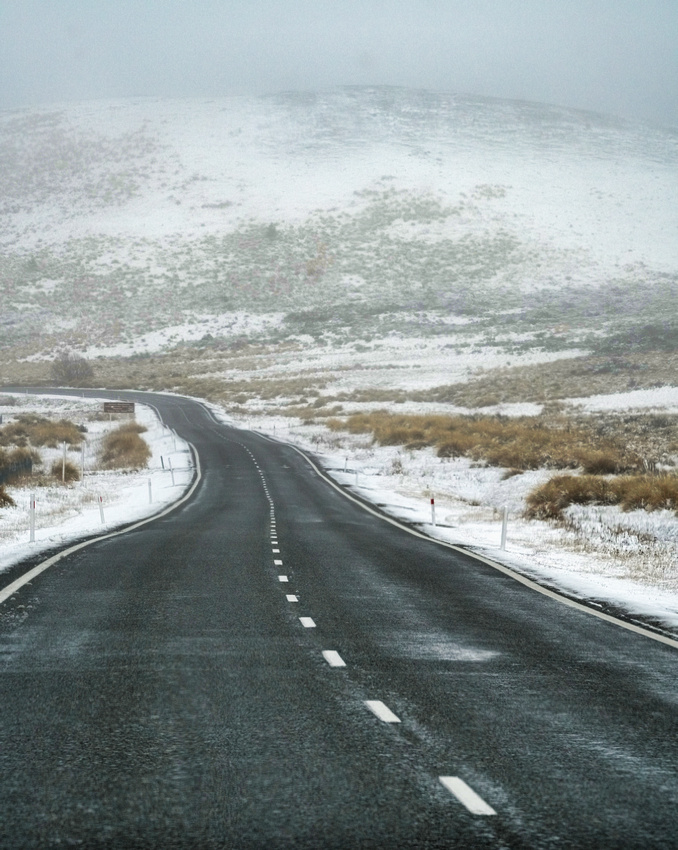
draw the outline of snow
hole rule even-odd
[[[18,404],[4,405],[7,396],[0,396],[0,409],[5,425],[14,412],[34,412],[42,415],[87,422],[86,472],[83,480],[74,484],[29,488],[12,486],[8,489],[17,506],[0,509],[0,572],[27,558],[86,536],[104,533],[119,526],[154,515],[179,499],[193,480],[194,473],[188,444],[163,425],[152,407],[136,404],[135,420],[149,429],[142,435],[153,452],[146,469],[135,471],[96,470],[94,452],[105,431],[121,423],[117,421],[89,421],[87,415],[101,409],[101,401],[63,396],[15,396]],[[32,493],[36,501],[35,543],[29,541],[30,515],[30,501]],[[61,457],[61,450],[42,450],[46,466],[51,465],[52,455]],[[80,451],[69,460],[79,466]],[[101,522],[99,502],[101,496],[105,523]],[[169,460],[174,470],[174,485],[168,468]],[[150,480],[152,503],[148,500]]]
[[[570,404],[578,406],[587,411],[626,411],[641,410],[645,412],[650,411],[656,411],[664,413],[678,413],[678,387],[670,386],[663,386],[655,388],[593,396],[586,398],[574,398],[567,400]]]
[[[554,473],[548,470],[530,471],[503,479],[504,470],[474,463],[465,458],[440,459],[429,449],[409,451],[401,447],[378,446],[365,437],[330,431],[321,424],[303,425],[292,419],[261,415],[251,420],[251,429],[293,444],[312,454],[335,481],[397,519],[405,521],[437,539],[470,549],[556,590],[599,606],[614,605],[634,616],[660,624],[666,631],[678,630],[678,518],[670,511],[624,513],[616,507],[593,507],[571,506],[565,528],[542,521],[524,519],[525,496]],[[508,508],[508,530],[506,550],[500,549],[503,508]],[[232,425],[239,423],[214,404],[215,415]],[[432,524],[430,499],[435,498],[436,526]]]

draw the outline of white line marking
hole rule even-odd
[[[457,777],[444,776],[440,776],[439,780],[472,814],[490,816],[497,814],[495,810],[491,807],[474,791],[461,779]]]
[[[167,515],[191,498],[202,479],[202,472],[199,455],[194,445],[188,442],[195,460],[195,479],[189,489],[182,497],[159,512],[122,529],[113,531],[100,536],[89,539],[69,547],[40,563],[0,591],[0,604],[15,593],[19,589],[36,577],[55,563],[73,553],[100,541],[123,535]],[[153,408],[157,410],[153,405],[149,404]]]
[[[304,452],[295,446],[289,446],[296,452],[311,466],[314,471],[339,493],[368,512],[390,524],[412,535],[460,553],[483,563],[508,576],[527,587],[532,589],[567,606],[589,614],[620,627],[673,647],[678,649],[678,640],[652,632],[640,626],[620,620],[606,613],[597,611],[589,606],[572,600],[553,591],[501,564],[458,545],[439,540],[401,524],[395,519],[373,509],[348,493],[319,468]],[[259,435],[270,442],[280,444],[284,442],[259,433]]]
[[[289,580],[287,575],[279,575],[278,578],[279,582],[288,582]]]
[[[283,561],[279,559],[274,559],[274,565],[278,566],[282,566],[283,565]]]
[[[288,594],[287,593],[286,598],[288,602],[297,602],[299,601],[297,596],[293,594]]]
[[[380,700],[366,700],[365,704],[381,721],[388,723],[398,723],[402,721]]]
[[[327,662],[331,667],[343,667],[347,666],[337,651],[330,650],[321,651],[323,656]]]
[[[315,628],[316,624],[311,617],[300,617],[299,619],[302,625],[306,628]]]
[[[280,553],[280,549],[274,548],[272,550],[273,555],[274,554],[278,554]]]

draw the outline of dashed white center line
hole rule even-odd
[[[321,651],[323,656],[327,662],[331,667],[343,667],[347,666],[337,651],[330,650]]]
[[[491,807],[474,791],[461,779],[457,777],[444,776],[440,776],[439,780],[472,814],[489,816],[496,815],[496,811]]]
[[[283,561],[279,559],[274,559],[274,565],[278,566],[282,566],[283,565]]]
[[[278,581],[281,582],[288,582],[289,580],[287,575],[279,575],[278,577]]]
[[[316,624],[311,617],[300,617],[299,619],[302,625],[306,628],[315,628]]]
[[[274,548],[272,550],[273,555],[274,554],[278,554],[280,553],[280,549]]]
[[[380,700],[366,700],[365,704],[381,721],[388,723],[398,723],[402,721]]]
[[[286,598],[288,602],[297,602],[299,601],[297,596],[293,594],[288,594],[287,593]]]

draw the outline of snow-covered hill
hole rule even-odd
[[[562,108],[391,88],[348,88],[321,93],[195,101],[139,100],[97,102],[9,112],[0,115],[0,268],[2,344],[22,346],[22,354],[47,354],[64,341],[89,352],[133,349],[139,336],[154,331],[156,348],[182,337],[158,331],[216,321],[224,338],[242,335],[243,314],[270,314],[269,320],[245,320],[246,336],[278,339],[301,332],[334,340],[395,330],[412,335],[412,314],[433,316],[430,322],[415,321],[417,334],[450,317],[489,318],[516,332],[556,326],[574,331],[558,347],[580,344],[582,335],[617,323],[661,320],[678,291],[678,135],[674,132]]]

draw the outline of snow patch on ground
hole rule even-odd
[[[180,498],[193,481],[194,471],[189,445],[163,425],[152,407],[136,404],[136,421],[148,428],[142,435],[153,452],[146,469],[131,472],[96,469],[96,451],[106,430],[117,426],[120,422],[90,421],[89,414],[101,409],[102,402],[92,399],[43,396],[14,396],[16,403],[2,404],[6,397],[0,396],[0,411],[6,424],[14,412],[32,412],[42,415],[54,415],[87,425],[85,476],[81,481],[68,485],[57,484],[47,487],[7,487],[17,506],[0,509],[0,572],[17,563],[42,552],[90,535],[104,533],[124,524],[156,514]],[[29,542],[30,514],[30,500],[33,493],[36,501],[35,543]],[[62,451],[40,449],[47,468]],[[81,455],[79,450],[68,457],[79,468]],[[104,515],[104,524],[101,520],[99,503],[101,496]],[[174,471],[174,485],[169,468],[170,460]]]
[[[310,425],[282,417],[259,416],[250,420],[252,429],[293,444],[314,455],[334,480],[394,517],[415,525],[432,537],[469,548],[546,585],[585,600],[617,606],[629,613],[661,624],[665,629],[678,630],[678,518],[670,511],[624,513],[616,507],[572,507],[566,527],[523,518],[526,494],[553,475],[551,470],[538,470],[504,478],[505,470],[475,463],[466,458],[439,459],[432,449],[409,451],[403,448],[373,445],[369,437],[330,431],[321,424]],[[506,550],[500,549],[503,509],[508,508],[508,532]],[[214,413],[229,424],[239,424],[214,405]],[[432,522],[430,499],[435,498],[436,524]]]
[[[570,404],[579,406],[587,411],[625,411],[642,410],[646,412],[650,410],[665,413],[678,413],[678,387],[670,386],[664,386],[655,388],[593,396],[586,398],[574,398],[567,400]]]

